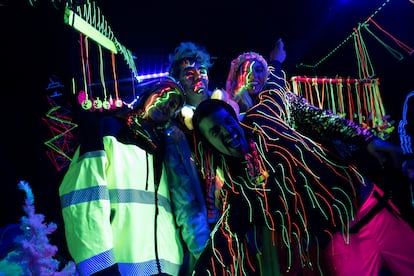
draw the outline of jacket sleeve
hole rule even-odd
[[[182,237],[189,251],[197,259],[206,245],[210,233],[210,229],[207,220],[207,212],[199,178],[191,152],[184,133],[175,125],[171,125],[165,132],[165,138],[166,144],[164,160],[169,184],[171,199],[177,225],[180,227]]]
[[[310,137],[318,141],[329,142],[329,141],[333,142],[338,141],[348,148],[351,151],[357,148],[365,148],[370,141],[375,137],[372,131],[357,124],[343,117],[328,110],[321,109],[312,105],[305,99],[296,95],[291,92],[286,92],[290,106],[290,111],[293,127],[302,133],[306,133]]]
[[[69,252],[76,263],[81,275],[89,275],[107,269],[115,264],[115,259],[113,255],[113,246],[111,222],[111,214],[107,181],[106,169],[108,164],[107,155],[105,150],[102,136],[94,137],[95,144],[91,139],[83,151],[81,145],[75,153],[70,165],[59,187],[59,193],[65,229],[65,233]],[[90,135],[98,135],[95,129],[89,128],[94,132]],[[84,138],[88,135],[84,127]],[[84,154],[80,155],[81,150]]]
[[[286,76],[282,70],[280,62],[276,61],[271,61],[271,72],[268,81],[267,89],[272,97],[276,102],[279,107],[279,113],[284,121],[288,123],[293,128],[317,141],[336,144],[336,147],[340,146],[344,150],[349,152],[358,148],[365,148],[370,141],[374,138],[373,132],[328,110],[321,109],[310,104],[306,99],[295,94],[290,91],[289,85],[286,81]]]
[[[370,130],[361,126],[334,113],[329,110],[325,110],[312,105],[304,98],[289,91],[282,91],[274,87],[268,87],[267,93],[260,94],[262,101],[270,100],[274,102],[274,106],[278,108],[276,111],[283,121],[300,133],[309,137],[315,141],[321,143],[325,146],[335,151],[345,158],[351,158],[356,151],[365,150],[367,146],[375,137],[374,133]]]

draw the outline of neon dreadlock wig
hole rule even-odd
[[[273,239],[281,239],[281,253],[285,254],[282,265],[288,268],[298,265],[319,270],[319,255],[314,253],[322,249],[334,232],[342,232],[345,241],[349,239],[349,226],[357,209],[359,187],[366,185],[364,179],[354,165],[347,163],[315,142],[292,129],[276,114],[278,103],[269,96],[248,111],[241,124],[246,134],[249,150],[243,157],[237,158],[210,153],[208,148],[199,146],[204,177],[212,182],[222,172],[223,184],[221,191],[222,215],[211,235],[212,241],[209,250],[205,251],[204,262],[198,265],[198,271],[210,271],[212,275],[228,269],[237,270],[248,269],[253,258],[244,253],[243,237],[249,228],[249,224],[261,225],[270,231]],[[195,110],[193,121],[196,133],[200,136],[199,121],[220,109],[226,110],[236,118],[231,107],[221,100],[205,100]]]

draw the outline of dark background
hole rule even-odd
[[[359,24],[366,21],[371,14],[378,24],[392,35],[412,48],[414,47],[414,4],[408,0],[340,0],[235,1],[231,0],[187,1],[173,1],[101,0],[96,2],[119,42],[133,52],[139,75],[166,70],[167,56],[182,41],[191,41],[204,45],[211,55],[215,64],[210,71],[210,88],[224,87],[230,61],[244,51],[256,51],[267,57],[278,37],[283,38],[287,55],[284,68],[288,75],[340,77],[358,78],[358,69],[352,39],[343,43]],[[63,22],[63,11],[64,1],[38,0],[0,0],[0,56],[1,67],[0,90],[2,94],[1,171],[1,227],[18,222],[23,214],[22,206],[24,195],[17,187],[18,180],[28,181],[34,191],[36,211],[45,215],[45,222],[56,222],[59,228],[51,237],[51,243],[59,246],[59,254],[68,257],[64,241],[58,194],[58,187],[65,169],[58,171],[47,157],[44,142],[52,137],[50,131],[42,120],[50,107],[45,99],[49,93],[46,89],[52,77],[63,85],[62,96],[55,100],[67,108],[70,95],[70,79],[78,73],[76,68],[77,33]],[[402,60],[397,60],[377,41],[365,33],[364,40],[377,76],[380,80],[380,89],[386,111],[397,124],[401,116],[401,108],[406,94],[414,89],[414,55],[409,55],[378,30],[377,36],[404,55]],[[315,68],[300,65],[315,65],[325,57],[325,61]],[[129,78],[121,72],[119,78]],[[399,142],[394,134],[390,139]],[[79,0],[71,2],[83,3]]]

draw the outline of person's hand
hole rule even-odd
[[[282,63],[285,61],[286,57],[286,52],[284,48],[284,44],[281,38],[279,38],[275,44],[275,46],[273,49],[270,53],[270,61],[276,60]]]
[[[401,168],[402,160],[402,152],[400,147],[394,145],[384,140],[376,138],[370,142],[367,147],[368,152],[376,158],[380,163],[384,167],[387,163],[391,164],[395,168]]]

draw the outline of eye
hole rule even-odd
[[[179,105],[177,101],[175,100],[171,100],[168,104],[168,106],[172,109],[177,109],[177,108]]]
[[[217,137],[219,133],[219,128],[220,127],[216,126],[212,128],[210,132],[213,137]]]
[[[208,70],[207,69],[202,67],[203,68],[199,68],[199,73],[204,76],[206,76],[208,74]]]

